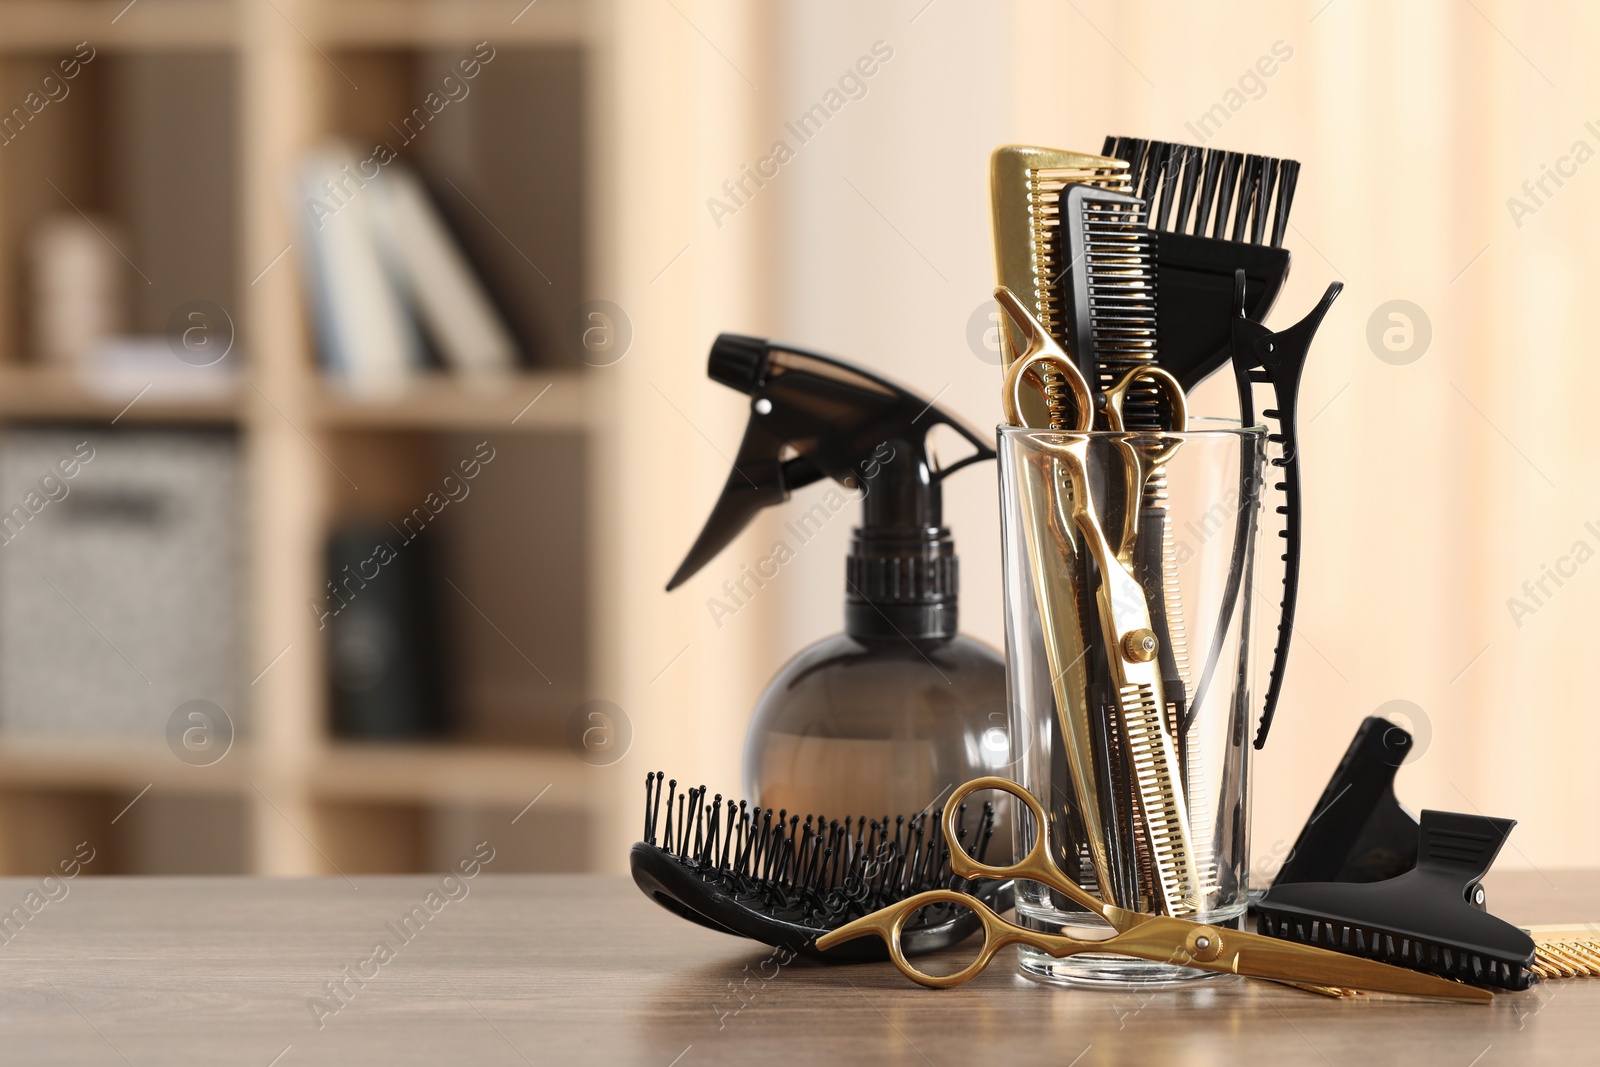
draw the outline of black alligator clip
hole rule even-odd
[[[1283,588],[1278,629],[1265,701],[1254,745],[1262,749],[1280,696],[1292,630],[1297,597],[1301,543],[1301,490],[1297,428],[1298,389],[1310,345],[1328,310],[1343,289],[1342,282],[1331,282],[1320,301],[1300,322],[1277,334],[1245,315],[1245,278],[1242,270],[1235,273],[1235,316],[1232,323],[1233,364],[1243,426],[1254,424],[1253,384],[1268,383],[1273,391],[1273,406],[1262,410],[1263,419],[1276,424],[1276,433],[1269,424],[1268,443],[1279,449],[1267,462],[1282,473],[1274,488],[1284,493],[1284,503],[1275,510],[1284,520],[1279,536],[1285,539]]]
[[[1270,385],[1274,403],[1260,412],[1268,428],[1267,441],[1277,449],[1268,462],[1281,473],[1273,487],[1284,494],[1284,503],[1274,510],[1282,519],[1284,576],[1278,630],[1265,700],[1254,745],[1259,750],[1264,744],[1280,695],[1293,624],[1297,595],[1301,538],[1301,502],[1296,410],[1301,376],[1312,340],[1325,316],[1344,286],[1339,281],[1330,284],[1318,304],[1297,324],[1276,333],[1247,317],[1244,270],[1235,271],[1234,313],[1231,330],[1232,362],[1238,392],[1241,426],[1255,425],[1254,385]],[[1244,566],[1254,545],[1249,530],[1252,509],[1245,504],[1255,499],[1260,485],[1245,456],[1241,466],[1241,487],[1233,563],[1223,600],[1217,634],[1190,707],[1197,707],[1211,682],[1222,643],[1219,637],[1227,632],[1239,596]],[[1244,606],[1244,619],[1249,620],[1249,603]]]

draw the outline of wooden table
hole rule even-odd
[[[1600,979],[1554,982],[1477,1008],[1378,997],[1336,1002],[1278,986],[1225,977],[1187,989],[1138,994],[1072,990],[1034,984],[1000,965],[964,988],[939,993],[910,985],[887,964],[829,968],[799,960],[779,969],[761,946],[694,927],[650,903],[626,879],[600,876],[497,876],[486,872],[430,900],[439,877],[366,877],[305,880],[77,878],[0,942],[0,1063],[291,1066],[310,1064],[500,1065],[585,1063],[677,1067],[714,1063],[847,1065],[1095,1064],[1424,1063],[1455,1067],[1594,1062]],[[1556,922],[1600,917],[1600,873],[1507,873],[1491,880],[1491,908],[1521,922]],[[38,882],[0,879],[0,908],[21,904]],[[375,975],[335,1000],[324,984],[363,971]],[[375,943],[393,947],[392,959],[373,961]],[[422,910],[402,932],[395,930],[414,907]]]

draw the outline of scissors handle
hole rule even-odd
[[[1050,835],[1046,813],[1038,800],[1018,783],[1004,778],[990,776],[972,780],[957,788],[946,803],[944,817],[944,831],[949,848],[952,873],[958,878],[1007,880],[1019,878],[1041,883],[1060,893],[1094,914],[1108,916],[1109,906],[1076,884],[1050,858]],[[961,844],[958,826],[962,803],[973,793],[990,789],[1005,792],[1018,800],[1031,812],[1034,825],[1033,841],[1027,854],[1020,860],[1006,866],[998,866],[979,861],[967,853]]]
[[[1133,386],[1141,382],[1152,385],[1164,394],[1171,416],[1170,424],[1163,432],[1183,433],[1187,426],[1187,411],[1186,396],[1178,379],[1167,370],[1156,364],[1132,367],[1105,395],[1104,402],[1108,428],[1113,431],[1125,431],[1124,411],[1128,393]]]
[[[1023,413],[1022,388],[1030,379],[1043,398],[1048,414],[1048,426],[1034,428],[1085,432],[1093,428],[1095,407],[1090,386],[1077,366],[1008,287],[1000,286],[994,290],[994,298],[1016,325],[1021,335],[1022,349],[1013,353],[1005,375],[1002,391],[1002,403],[1007,424],[1014,426],[1029,426]],[[1071,395],[1072,407],[1069,411],[1063,387]]]

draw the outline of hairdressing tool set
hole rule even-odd
[[[1283,493],[1284,580],[1279,626],[1255,747],[1263,747],[1281,690],[1298,584],[1300,533],[1298,448],[1293,419],[1299,376],[1310,340],[1341,286],[1332,286],[1320,305],[1284,338],[1303,343],[1297,354],[1279,353],[1270,372],[1253,349],[1271,353],[1272,337],[1236,337],[1239,319],[1259,325],[1272,306],[1289,270],[1290,256],[1281,246],[1298,180],[1299,162],[1123,137],[1107,137],[1101,156],[1020,145],[997,148],[991,161],[991,195],[998,284],[1011,290],[1048,333],[1073,354],[1092,382],[1126,367],[1127,336],[1121,337],[1123,352],[1095,354],[1079,326],[1095,273],[1121,275],[1121,294],[1100,286],[1094,293],[1108,336],[1132,324],[1139,334],[1138,351],[1168,370],[1187,392],[1233,357],[1243,424],[1249,425],[1256,410],[1253,394],[1256,383],[1270,385],[1273,400],[1261,409],[1282,478],[1273,487]],[[1102,191],[1124,196],[1125,214],[1102,227],[1123,229],[1122,246],[1102,237],[1098,244],[1113,262],[1100,265],[1089,233],[1075,234],[1068,203],[1089,202]],[[1125,314],[1129,288],[1139,293],[1137,315]],[[1024,425],[1041,425],[1037,410],[1024,409]],[[1229,612],[1241,593],[1236,589],[1223,608]],[[1092,216],[1078,223],[1087,232]]]
[[[1049,757],[1065,767],[1073,792],[1062,811],[975,763],[972,713],[895,709],[893,693],[915,689],[900,665],[906,647],[960,675],[967,707],[1004,707],[999,662],[956,633],[956,560],[940,514],[943,477],[997,452],[948,413],[901,387],[825,355],[729,334],[712,346],[709,376],[751,397],[751,419],[721,498],[668,588],[678,587],[726,547],[758,511],[825,477],[863,495],[847,573],[846,632],[800,653],[768,687],[745,746],[745,803],[668,783],[663,821],[662,774],[647,776],[644,837],[631,851],[633,878],[652,900],[698,924],[838,962],[890,958],[907,977],[934,988],[963,984],[1012,943],[1058,958],[1109,955],[1277,981],[1336,996],[1364,990],[1478,1003],[1542,977],[1600,974],[1600,939],[1590,927],[1514,928],[1486,912],[1481,880],[1515,823],[1433,810],[1415,820],[1396,800],[1392,781],[1412,743],[1405,730],[1377,718],[1364,722],[1269,892],[1255,896],[1260,933],[1237,930],[1244,880],[1218,867],[1213,820],[1242,818],[1243,806],[1206,812],[1188,802],[1215,769],[1193,735],[1197,715],[1226,715],[1230,748],[1245,752],[1250,719],[1262,748],[1281,694],[1298,587],[1302,516],[1296,402],[1309,346],[1342,286],[1335,282],[1302,320],[1279,332],[1261,325],[1288,276],[1290,254],[1281,247],[1300,171],[1296,161],[1111,136],[1099,154],[1010,145],[993,153],[991,175],[1006,424],[1032,433],[1009,503],[1024,536],[1036,628],[1054,705]],[[1263,703],[1248,708],[1242,635],[1232,679],[1219,676],[1223,640],[1247,630],[1261,456],[1241,447],[1231,561],[1204,648],[1190,648],[1169,515],[1169,470],[1188,439],[1187,392],[1229,362],[1244,428],[1263,423],[1284,551],[1278,629]],[[922,770],[887,809],[918,814],[837,820],[787,812],[877,808],[850,802],[905,773],[851,752],[851,736],[916,746]],[[1078,938],[1069,924],[1000,916],[1023,886],[1036,884],[1111,929],[1107,939]],[[954,945],[981,929],[984,943],[971,965],[945,976],[919,969],[910,958]],[[929,455],[927,431],[946,424],[973,446],[973,453],[942,469]],[[1016,803],[1018,861],[1000,866],[985,859]],[[1212,908],[1227,877],[1238,883],[1239,909],[1219,918]],[[969,814],[967,798],[986,789],[1010,796]],[[866,694],[846,709],[830,694]],[[837,732],[847,720],[867,733]]]
[[[1054,431],[1124,430],[1116,445],[1127,458],[1122,498],[1096,511],[1087,460],[1089,439],[1074,437],[1018,475],[1021,511],[1065,756],[1097,889],[1111,903],[1174,915],[1205,914],[1220,874],[1212,852],[1210,813],[1190,809],[1187,792],[1209,773],[1189,733],[1209,691],[1236,612],[1247,627],[1248,595],[1242,580],[1253,545],[1256,485],[1250,452],[1241,448],[1232,566],[1198,680],[1194,677],[1168,519],[1166,469],[1182,430],[1183,394],[1232,356],[1243,426],[1254,425],[1257,383],[1274,393],[1260,414],[1272,422],[1286,549],[1280,635],[1256,744],[1263,744],[1281,686],[1298,576],[1299,485],[1293,414],[1308,344],[1339,287],[1300,325],[1279,335],[1258,325],[1287,274],[1288,254],[1280,248],[1299,171],[1295,162],[1112,136],[1099,156],[1024,146],[1001,147],[991,163],[995,247],[1007,371],[1002,393],[1008,424]],[[1118,540],[1106,539],[1099,522],[1121,515]],[[1120,646],[1126,639],[1141,645],[1137,667]],[[1049,512],[1070,501],[1071,519]],[[1066,667],[1080,663],[1081,685]]]

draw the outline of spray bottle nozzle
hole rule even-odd
[[[847,632],[861,636],[947,637],[955,633],[957,572],[953,546],[942,522],[941,479],[973,462],[995,458],[993,447],[956,417],[897,385],[842,361],[758,338],[723,333],[712,346],[707,370],[711,379],[752,397],[751,414],[732,472],[702,532],[666,588],[680,586],[722,550],[762,508],[787,500],[791,492],[826,476],[854,491],[863,505],[862,525],[856,529],[847,569]],[[975,453],[944,469],[935,469],[928,455],[927,432],[939,424],[949,426],[973,445]]]
[[[766,362],[768,342],[762,339],[725,333],[718,336],[712,347],[708,362],[708,375],[712,380],[742,393],[751,394],[758,388]]]

